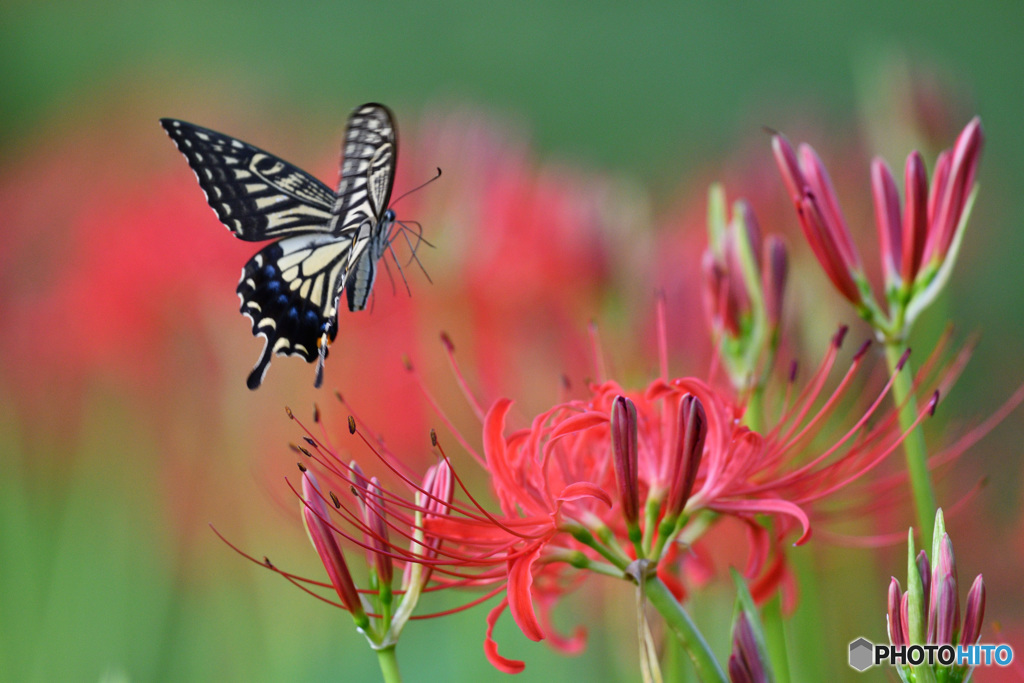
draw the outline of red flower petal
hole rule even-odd
[[[584,430],[600,424],[606,424],[610,421],[607,414],[594,411],[589,411],[568,418],[559,423],[557,427],[551,432],[550,441],[552,441],[568,434]]]
[[[536,544],[530,552],[519,555],[509,563],[508,574],[508,587],[507,598],[510,611],[515,621],[526,637],[534,641],[542,640],[544,635],[536,616],[532,600],[531,589],[533,582],[533,566],[543,548],[543,544]]]
[[[512,404],[509,399],[503,398],[496,401],[488,411],[484,419],[483,432],[485,457],[489,466],[498,461],[504,461],[506,445],[504,437],[505,417]]]
[[[760,513],[771,514],[784,514],[795,518],[801,525],[803,532],[800,538],[794,544],[801,545],[809,539],[811,532],[809,519],[806,513],[797,505],[788,501],[777,499],[755,499],[753,500],[717,501],[708,507],[712,509],[722,512],[756,514]]]
[[[557,497],[558,502],[567,502],[589,497],[597,498],[611,508],[612,500],[607,491],[598,485],[590,482],[576,482],[565,487]]]
[[[487,617],[487,628],[484,645],[485,656],[493,666],[504,673],[515,674],[522,672],[525,668],[525,662],[509,659],[499,655],[497,643],[492,638],[494,627],[498,619],[504,611],[509,602],[504,598],[497,606],[490,611]]]

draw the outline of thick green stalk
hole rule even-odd
[[[932,525],[937,505],[936,499],[927,464],[927,454],[923,433],[919,427],[907,434],[903,444],[908,475],[910,480],[918,528],[922,535],[923,547],[930,548],[932,543]],[[899,420],[902,430],[907,431],[918,417],[918,405],[913,393],[913,374],[908,362],[898,373],[893,384],[893,398],[899,409]],[[903,345],[897,342],[885,342],[886,357],[890,372],[896,372],[897,365],[904,351]]]
[[[377,650],[378,660],[382,675],[382,678],[385,683],[401,683],[401,677],[398,666],[395,650],[395,646],[392,645],[383,649]]]
[[[775,676],[775,683],[789,683],[791,679],[789,668],[786,633],[782,613],[781,598],[777,592],[764,606],[761,611],[761,618],[766,640],[767,653]]]
[[[793,661],[791,675],[802,681],[825,681],[835,659],[819,646],[823,639],[823,627],[827,628],[825,602],[823,595],[832,596],[828,572],[823,571],[813,554],[812,549],[805,546],[790,553],[797,584],[800,588],[800,605],[790,621],[790,631],[793,637],[794,649],[801,653]]]
[[[702,683],[727,683],[728,679],[704,638],[687,613],[677,601],[665,584],[659,579],[654,572],[646,577],[644,590],[651,605],[655,607],[686,650],[692,661]]]

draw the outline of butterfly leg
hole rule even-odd
[[[421,243],[434,247],[431,243],[425,240],[420,234],[416,234],[416,246],[414,246],[407,233],[408,229],[402,224],[401,233],[405,239],[410,249],[410,259],[406,266],[415,261],[429,283],[433,284],[433,282],[418,256],[417,252],[418,248]],[[392,256],[401,271],[401,266],[399,265],[390,241],[387,248],[391,251]]]

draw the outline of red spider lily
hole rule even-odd
[[[362,595],[371,601],[366,613],[372,619],[383,619],[388,610],[373,605],[385,595],[384,576],[403,576],[394,593],[406,605],[414,605],[419,592],[455,588],[485,589],[488,593],[455,609],[470,607],[500,592],[505,597],[490,611],[484,652],[497,668],[514,673],[525,665],[501,656],[491,634],[497,620],[507,608],[525,636],[571,651],[583,647],[584,631],[563,638],[552,630],[548,614],[566,592],[580,586],[588,571],[623,577],[633,559],[648,558],[680,597],[689,558],[679,548],[715,546],[722,518],[735,518],[745,528],[748,541],[746,574],[753,595],[761,601],[789,582],[784,542],[799,527],[798,544],[808,539],[817,503],[863,478],[898,448],[907,432],[885,407],[892,377],[836,435],[840,412],[863,387],[854,379],[863,372],[867,344],[855,353],[848,369],[829,390],[845,332],[841,330],[804,388],[798,390],[792,379],[784,390],[777,418],[759,432],[742,423],[748,406],[706,380],[654,378],[643,390],[627,391],[614,381],[590,384],[586,398],[561,402],[535,417],[528,428],[505,434],[511,400],[496,400],[483,415],[483,456],[456,432],[469,454],[486,467],[499,508],[493,512],[465,489],[434,436],[433,444],[444,460],[424,477],[416,477],[382,442],[366,437],[358,419],[350,419],[350,428],[385,469],[380,478],[368,478],[361,469],[341,458],[318,417],[297,450],[320,481],[323,500],[331,500],[329,535],[366,550],[374,579]],[[307,590],[338,585],[304,579],[271,567]],[[326,565],[338,562],[339,553],[321,553]],[[412,607],[395,611],[396,619],[410,619]],[[935,407],[934,397],[911,430]]]
[[[295,585],[323,601],[351,612],[358,627],[376,647],[394,645],[407,620],[441,616],[472,607],[504,590],[507,567],[524,535],[515,522],[508,527],[481,507],[462,485],[432,433],[432,442],[443,458],[419,479],[386,446],[367,438],[351,416],[348,429],[368,448],[393,485],[384,485],[378,477],[367,477],[359,464],[343,461],[315,411],[316,432],[299,423],[305,433],[304,445],[292,445],[301,456],[302,486],[291,490],[300,499],[304,525],[329,577],[327,582],[295,575],[266,560],[260,561],[223,539],[243,556],[285,577]],[[489,592],[458,607],[437,614],[413,615],[420,594],[453,587],[464,588],[490,588]],[[371,577],[367,588],[357,588],[342,546],[352,546],[366,550]],[[538,582],[539,594],[559,595],[564,591],[543,578]],[[513,672],[522,667],[493,653],[492,661],[501,669]],[[335,601],[320,593],[321,589],[333,589],[341,600]],[[576,645],[569,638],[561,641],[569,651]],[[392,586],[394,576],[401,576],[399,586]]]
[[[780,540],[796,527],[802,528],[798,544],[808,539],[814,504],[864,476],[897,449],[905,435],[896,416],[883,409],[892,377],[864,411],[840,436],[826,436],[839,409],[856,388],[853,380],[864,362],[866,343],[832,392],[826,392],[827,380],[836,362],[845,329],[838,334],[820,366],[800,393],[787,386],[783,410],[773,426],[759,433],[741,423],[746,406],[697,378],[655,379],[642,391],[627,391],[613,381],[590,384],[588,398],[562,402],[534,417],[530,427],[505,435],[511,400],[498,399],[483,419],[484,459],[502,514],[472,519],[444,519],[436,528],[480,562],[499,556],[507,563],[508,594],[489,616],[490,628],[506,606],[525,635],[536,641],[548,636],[547,611],[558,594],[547,593],[547,587],[570,585],[568,565],[619,575],[614,568],[642,555],[658,561],[659,575],[668,575],[677,586],[682,568],[674,551],[677,539],[691,543],[722,514],[739,519],[747,526],[750,549],[746,571],[757,599],[764,599],[788,579]],[[488,632],[487,652],[492,661],[506,669],[520,664],[500,658]],[[776,520],[771,534],[758,519],[762,514]],[[917,418],[919,423],[934,406],[935,398]],[[702,541],[713,543],[714,534],[707,532]],[[814,447],[824,437],[832,445]]]
[[[637,443],[636,466],[640,508],[667,497],[678,483],[682,452],[679,421],[696,398],[707,420],[706,439],[698,468],[683,510],[692,518],[700,509],[737,516],[753,525],[756,514],[776,516],[781,528],[802,527],[801,543],[810,535],[810,524],[807,507],[864,475],[893,451],[904,437],[893,415],[884,415],[869,429],[866,422],[877,417],[886,388],[846,433],[812,459],[802,458],[851,386],[850,381],[865,356],[858,352],[847,374],[831,396],[822,396],[826,376],[837,359],[838,339],[808,386],[773,428],[759,434],[740,423],[744,408],[700,379],[684,378],[668,382],[657,378],[641,393],[629,393],[613,382],[592,386],[590,399],[560,404],[534,419],[532,428],[504,436],[505,418],[511,403],[501,399],[489,410],[484,426],[486,459],[502,509],[536,524],[537,547],[550,543],[553,536],[571,531],[573,522],[591,528],[597,522],[613,530],[623,543],[631,542],[625,525],[631,518],[620,501],[613,500],[607,493],[617,489],[611,415],[619,396],[630,395],[636,412]],[[526,581],[529,572],[510,572],[510,601],[528,594],[528,585],[513,585],[517,575]],[[764,565],[769,548],[762,544],[752,553],[751,568],[756,573]],[[533,562],[538,554],[522,557],[519,562]],[[513,611],[522,627],[522,610]],[[532,623],[523,630],[537,633]]]

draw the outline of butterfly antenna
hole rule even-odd
[[[440,178],[442,174],[441,167],[436,167],[436,175],[431,178],[420,185],[404,193],[388,205],[393,208],[401,199],[419,190]]]

